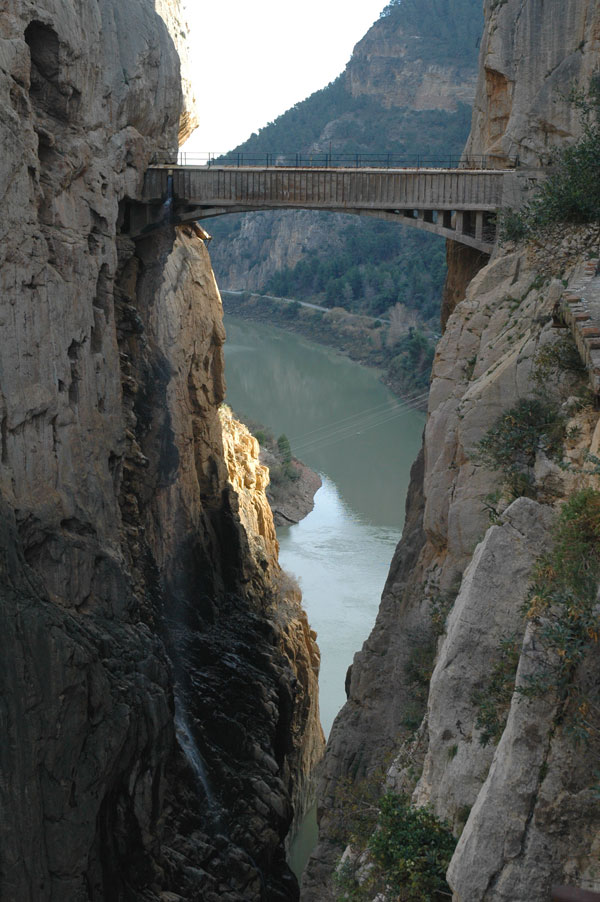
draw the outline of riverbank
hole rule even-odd
[[[272,474],[276,462],[272,455],[265,449],[261,448],[260,460],[268,467],[271,474],[271,482],[267,488],[267,496],[272,512],[275,526],[288,526],[298,523],[313,510],[315,494],[322,485],[321,477],[302,462],[296,458],[291,458],[290,469],[295,475],[291,478],[286,478],[282,480],[274,480]]]
[[[221,290],[225,312],[236,317],[279,327],[341,352],[357,363],[379,370],[381,381],[398,397],[409,400],[414,399],[414,407],[425,409],[431,368],[435,349],[434,336],[411,324],[392,323],[388,320],[353,314],[340,307],[329,309],[315,304],[245,292]]]

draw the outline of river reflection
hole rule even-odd
[[[323,486],[316,495],[314,511],[297,525],[278,529],[280,560],[285,570],[299,577],[305,607],[310,623],[317,632],[322,655],[320,678],[320,710],[323,729],[328,734],[336,714],[345,700],[344,686],[346,671],[355,653],[369,633],[376,616],[379,600],[394,550],[400,536],[399,530],[388,527],[378,527],[361,521],[341,498],[335,485],[328,477],[323,476]]]

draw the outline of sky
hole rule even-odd
[[[190,60],[201,124],[184,149],[188,151],[220,153],[230,150],[295,104],[326,85],[344,70],[355,44],[362,38],[386,4],[386,0],[216,0],[208,2],[184,0],[190,35]]]

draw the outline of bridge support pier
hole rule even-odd
[[[484,215],[484,211],[477,211],[475,215],[475,238],[479,241],[483,240]]]

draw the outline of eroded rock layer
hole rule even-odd
[[[230,899],[294,899],[298,888],[285,862],[284,840],[293,815],[308,795],[307,773],[322,743],[315,693],[318,652],[295,592],[283,585],[262,485],[236,486],[226,455],[218,407],[224,396],[222,307],[206,251],[194,229],[160,229],[135,245],[124,233],[128,200],[140,197],[145,169],[155,154],[172,156],[195,120],[188,90],[183,97],[179,54],[183,26],[178,3],[104,1],[84,6],[64,0],[0,2],[0,194],[2,201],[0,280],[2,335],[0,382],[2,537],[1,641],[0,896],[8,900]],[[252,507],[261,512],[253,523],[243,516]]]

